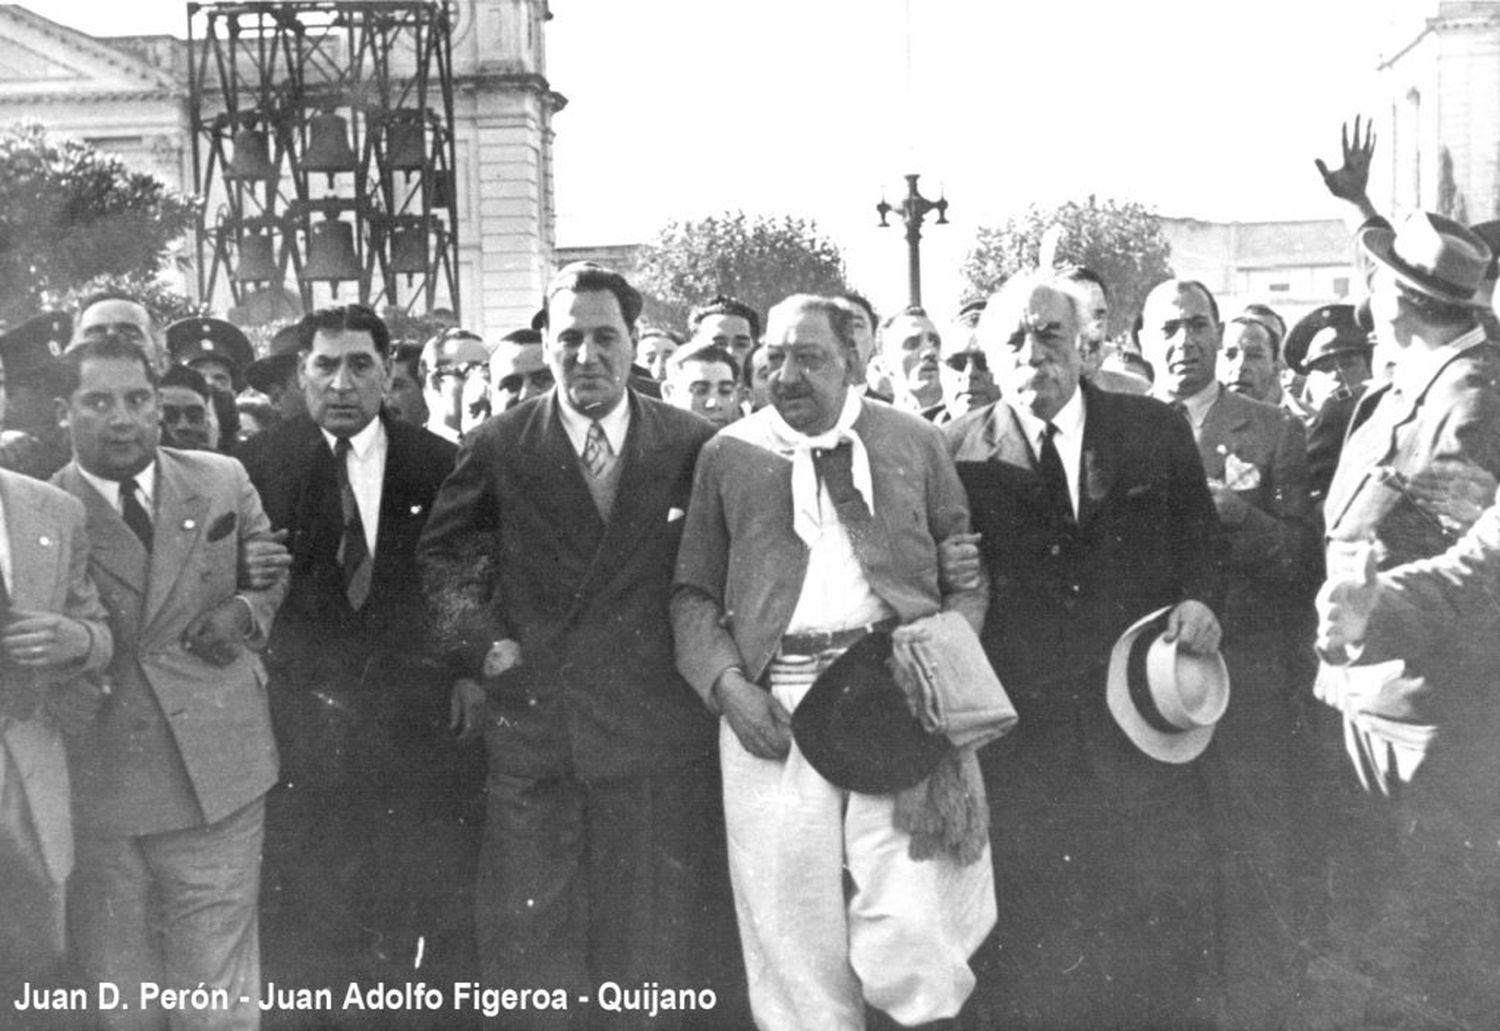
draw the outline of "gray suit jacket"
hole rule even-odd
[[[1207,413],[1198,440],[1198,450],[1208,478],[1225,481],[1227,469],[1239,473],[1238,482],[1228,484],[1248,507],[1239,523],[1223,524],[1227,540],[1223,605],[1218,613],[1228,642],[1270,635],[1280,647],[1286,607],[1304,603],[1317,555],[1315,520],[1309,495],[1305,434],[1301,424],[1276,406],[1257,402],[1223,388]]]
[[[808,549],[794,533],[790,459],[722,432],[707,443],[700,454],[678,558],[672,607],[678,670],[705,699],[719,675],[730,666],[741,665],[751,679],[758,679],[772,658],[798,601],[807,567]],[[865,401],[853,427],[869,453],[874,493],[872,519],[850,531],[852,545],[871,586],[905,623],[947,608],[961,611],[977,629],[983,624],[986,588],[944,594],[939,585],[938,543],[951,534],[969,530],[969,507],[940,430],[919,417],[880,403]]]
[[[87,577],[88,546],[84,531],[84,510],[77,500],[53,487],[15,473],[0,471],[0,504],[4,511],[11,558],[11,603],[15,609],[61,613],[83,622],[92,637],[90,650],[81,665],[66,672],[70,676],[90,673],[103,668],[112,655],[112,638],[94,584]],[[68,772],[62,739],[43,717],[37,715],[24,720],[0,715],[0,749],[14,761],[44,861],[52,881],[61,886],[72,868],[73,848]],[[15,679],[27,676],[9,667],[0,683],[0,691],[12,691]],[[4,756],[0,754],[0,783],[6,775]]]
[[[224,456],[158,449],[152,552],[148,553],[117,512],[70,462],[53,480],[84,503],[91,549],[89,569],[110,615],[116,654],[108,669],[116,688],[90,730],[70,744],[76,824],[95,833],[133,835],[196,827],[219,820],[262,795],[276,780],[277,760],[260,657],[248,649],[227,667],[215,667],[183,649],[183,633],[193,619],[239,593],[248,601],[262,643],[285,591],[285,581],[265,591],[236,591],[240,541],[269,535],[270,526],[242,465]]]

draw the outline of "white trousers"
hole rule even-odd
[[[747,753],[726,721],[720,734],[730,869],[754,1020],[763,1031],[863,1031],[865,1001],[906,1026],[956,1015],[976,984],[967,961],[994,925],[996,914],[992,862],[988,851],[973,865],[961,866],[951,859],[915,861],[908,856],[909,835],[892,828],[893,798],[848,792],[833,786],[814,770],[794,743],[786,760],[766,761]],[[772,689],[791,712],[808,685]],[[846,902],[845,869],[854,889]]]

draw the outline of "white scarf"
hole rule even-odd
[[[846,440],[850,444],[852,482],[873,517],[873,484],[868,455],[862,440],[852,427],[862,410],[861,398],[851,390],[847,393],[840,416],[832,428],[815,436],[809,436],[792,428],[773,407],[768,407],[767,427],[771,439],[767,442],[773,450],[790,455],[792,464],[793,527],[799,538],[811,548],[821,536],[822,520],[819,485],[813,461],[813,450],[831,450]]]

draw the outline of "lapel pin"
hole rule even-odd
[[[422,505],[412,505],[409,512],[413,515],[419,514],[422,510]]]
[[[46,548],[52,544],[52,540],[48,535],[43,535],[38,538],[39,545]]]
[[[183,521],[182,526],[183,530],[193,530],[196,526],[195,520],[188,518]]]

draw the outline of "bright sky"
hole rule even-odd
[[[753,4],[695,0],[552,0],[548,40],[548,79],[570,102],[555,120],[559,243],[577,245],[644,241],[669,217],[701,217],[730,209],[810,217],[846,251],[852,280],[886,310],[905,302],[906,248],[900,227],[877,230],[874,204],[904,195],[904,173],[919,171],[924,194],[947,190],[951,225],[927,227],[923,242],[924,290],[929,307],[946,313],[959,296],[957,268],[980,226],[1034,202],[1047,204],[1096,195],[1141,201],[1162,214],[1238,220],[1339,217],[1311,165],[1315,155],[1336,162],[1340,120],[1377,109],[1377,61],[1418,34],[1434,0],[759,0]],[[95,34],[185,33],[185,5],[173,0],[28,0],[32,11]]]

